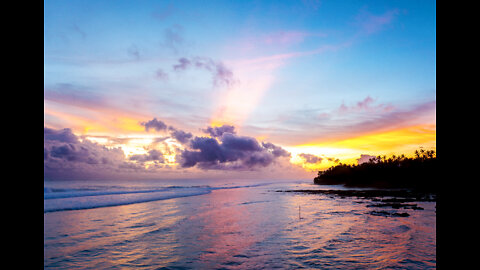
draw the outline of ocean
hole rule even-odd
[[[416,201],[417,208],[387,208],[373,204],[377,199],[327,194],[310,194],[280,191],[290,190],[347,189],[341,186],[328,186],[314,185],[312,181],[280,180],[144,180],[140,181],[44,181],[44,269],[275,269],[436,269],[436,203],[432,201]]]

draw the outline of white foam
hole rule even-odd
[[[207,194],[211,192],[211,188],[184,188],[174,190],[170,189],[145,191],[140,192],[126,191],[119,193],[113,191],[108,194],[99,195],[99,192],[95,195],[80,196],[80,193],[74,194],[79,196],[74,196],[59,198],[51,198],[47,200],[44,200],[44,213],[49,212],[72,210],[90,209],[94,208],[116,206],[139,203],[168,199]]]
[[[166,188],[161,189],[145,190],[132,190],[128,191],[124,190],[110,191],[103,190],[97,191],[72,190],[61,192],[52,192],[51,189],[45,190],[49,188],[44,188],[44,199],[46,200],[50,199],[69,198],[74,197],[97,196],[107,195],[124,194],[145,193],[160,192],[169,190]]]
[[[44,187],[44,213],[49,212],[72,210],[90,209],[94,208],[116,206],[154,201],[207,194],[215,190],[258,187],[272,184],[274,183],[258,183],[256,184],[218,187],[202,186],[172,186],[157,188],[139,190],[123,189],[117,189],[111,190],[107,189],[95,190],[82,188],[76,189],[57,189]]]

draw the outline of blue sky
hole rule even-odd
[[[105,1],[44,1],[44,62],[45,126],[54,129],[70,128],[75,135],[95,137],[141,136],[141,121],[157,118],[180,129],[195,133],[208,126],[232,125],[243,135],[268,140],[290,149],[300,145],[359,137],[368,134],[391,132],[421,125],[435,129],[436,1]],[[390,149],[373,148],[370,154],[376,151],[387,153],[411,150],[414,146],[409,142],[407,148],[398,146]],[[435,141],[424,141],[421,135],[416,144],[435,147]]]

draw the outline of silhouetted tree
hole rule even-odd
[[[329,168],[323,172],[319,171],[317,177],[314,178],[314,183],[319,184],[343,184],[347,186],[369,187],[410,188],[432,190],[436,190],[438,175],[438,171],[435,151],[421,149],[415,151],[415,158],[407,158],[404,154],[388,158],[384,155],[371,158],[369,161],[358,165],[349,165],[341,163],[335,166]]]

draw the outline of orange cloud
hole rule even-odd
[[[393,155],[404,154],[407,156],[412,156],[414,151],[422,147],[429,149],[436,149],[436,124],[419,124],[387,131],[381,131],[345,139],[334,141],[336,140],[305,144],[284,148],[293,153],[291,162],[297,164],[303,164],[304,169],[313,170],[318,170],[325,169],[336,164],[333,160],[323,159],[321,163],[313,164],[307,164],[306,160],[301,158],[301,153],[306,153],[321,156],[327,156],[337,158],[343,163],[352,164],[356,164],[358,159],[362,154],[375,155]]]

